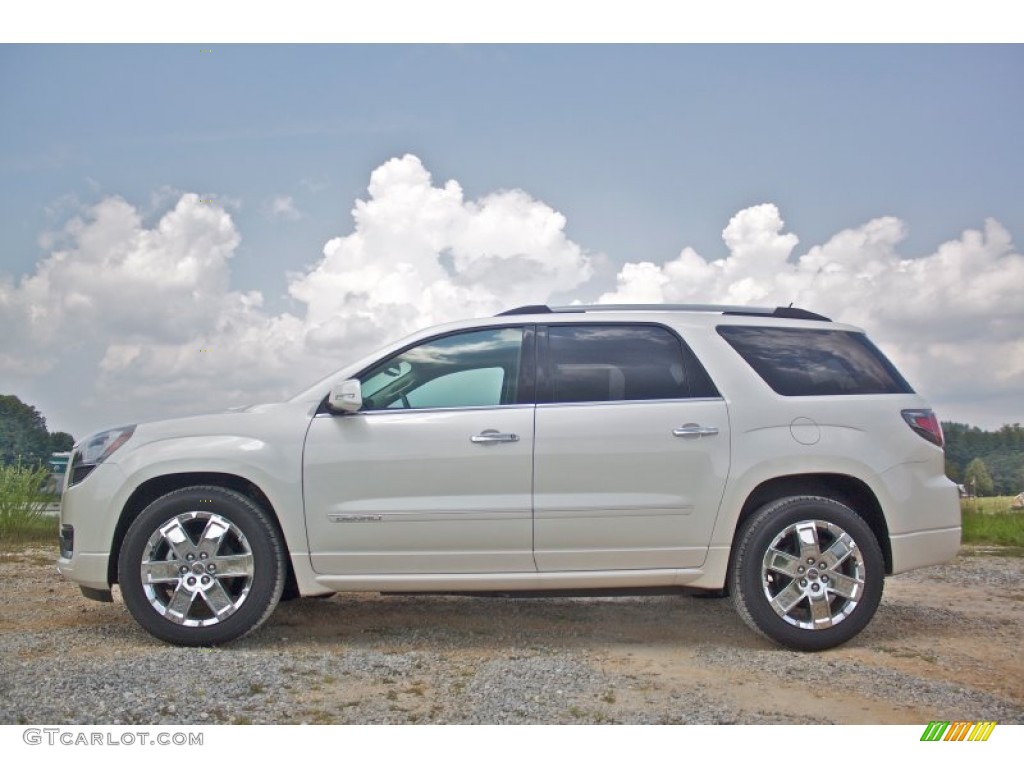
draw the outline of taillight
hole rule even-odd
[[[902,416],[909,426],[920,436],[940,447],[944,446],[944,438],[940,422],[933,411],[929,409],[910,409],[901,411]]]

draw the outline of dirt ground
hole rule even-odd
[[[751,632],[738,618],[729,600],[671,596],[615,598],[502,599],[351,594],[283,603],[260,631],[219,652],[280,665],[282,657],[294,659],[285,672],[296,672],[296,658],[318,677],[317,685],[282,693],[291,703],[274,716],[289,722],[386,722],[397,712],[408,722],[516,721],[521,722],[657,722],[924,723],[936,719],[992,719],[1004,723],[1024,721],[1024,558],[965,551],[954,562],[887,579],[882,605],[870,626],[847,646],[813,655],[782,650]],[[134,656],[149,658],[184,652],[153,640],[136,626],[121,603],[103,604],[84,600],[77,587],[56,574],[51,552],[38,550],[0,557],[0,650],[12,678],[59,659],[64,673],[108,655],[129,666]],[[567,675],[556,691],[567,699],[556,709],[520,707],[521,719],[502,718],[512,705],[487,699],[488,695],[509,697],[514,680],[497,684],[479,677],[489,664],[503,664],[508,678],[518,660],[523,660],[521,686],[531,686],[529,675]],[[407,681],[401,672],[372,675],[322,672],[342,657],[364,655],[416,661]],[[476,675],[481,682],[472,707],[458,699]],[[528,669],[542,658],[554,659],[562,667]]]

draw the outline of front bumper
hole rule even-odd
[[[70,525],[71,552],[62,551],[57,560],[57,569],[64,576],[89,590],[110,591],[109,562],[119,512],[123,507],[127,493],[125,476],[116,464],[105,463],[98,466],[80,483],[64,491],[61,501],[60,525],[62,530]]]

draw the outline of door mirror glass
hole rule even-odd
[[[356,379],[348,379],[332,386],[327,405],[330,410],[337,413],[347,413],[359,411],[363,404],[360,381]]]

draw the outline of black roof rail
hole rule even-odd
[[[528,305],[501,312],[497,316],[532,314],[603,312],[628,311],[697,312],[717,312],[724,315],[774,317],[780,318],[831,322],[831,318],[796,307],[750,307],[735,305],[695,304],[612,304],[584,305],[580,304],[550,307],[546,305]]]
[[[554,306],[551,310],[558,313],[589,312],[644,311],[653,312],[715,312],[720,313],[741,312],[760,315],[769,315],[773,310],[769,308],[748,307],[737,305],[694,304],[607,304],[585,305]]]
[[[504,311],[497,314],[496,317],[513,315],[534,314],[543,314],[552,313],[552,309],[545,305],[526,305]]]
[[[788,307],[776,307],[770,316],[791,319],[815,320],[820,321],[831,322],[831,318],[810,311],[795,307],[790,306]]]

